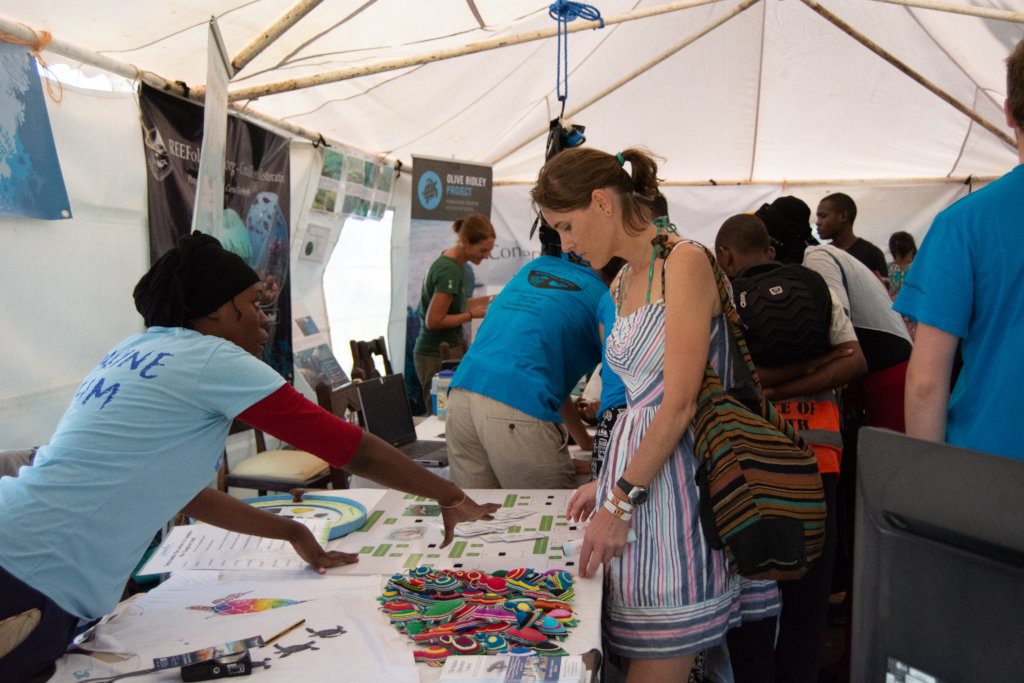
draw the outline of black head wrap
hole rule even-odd
[[[812,234],[809,222],[811,210],[801,199],[791,196],[776,198],[771,204],[764,204],[753,214],[764,222],[776,252],[776,260],[787,263],[798,263],[802,261],[805,248],[818,243]]]
[[[142,314],[146,326],[185,327],[188,321],[207,315],[259,281],[258,275],[240,256],[223,248],[217,239],[197,231],[180,239],[176,246],[162,255],[136,285],[133,294],[137,310]]]

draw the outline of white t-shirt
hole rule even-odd
[[[854,327],[889,333],[910,341],[910,335],[900,315],[892,309],[892,302],[885,287],[875,274],[857,259],[841,249],[829,245],[809,246],[805,251],[803,265],[819,273],[824,279],[851,319]]]
[[[40,448],[33,467],[22,469],[18,478],[0,478],[0,566],[74,615],[91,618],[102,616],[115,606],[127,580],[158,529],[213,480],[233,417],[280,388],[285,380],[267,365],[228,340],[181,328],[152,327],[145,333],[129,337],[109,352],[82,382],[49,445]]]

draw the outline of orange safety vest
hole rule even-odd
[[[820,473],[838,473],[842,454],[843,441],[840,432],[840,414],[836,400],[789,400],[775,402],[776,409],[799,433],[802,438],[811,446],[816,455]]]

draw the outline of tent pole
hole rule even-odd
[[[1017,146],[1015,141],[1005,132],[988,121],[976,112],[953,97],[907,65],[893,55],[823,7],[815,0],[800,0],[828,21],[853,38],[943,100],[993,134],[1016,151]]]
[[[54,38],[45,46],[44,50],[84,64],[96,67],[134,81],[139,80],[156,89],[184,98],[186,97],[186,89],[182,83],[171,82],[156,74],[142,70],[131,64],[116,60]],[[7,34],[30,45],[39,39],[39,35],[27,26],[0,18],[0,34]]]
[[[988,19],[994,19],[1020,23],[1024,23],[1024,12],[1013,12],[1013,11],[954,4],[947,2],[942,2],[926,0],[874,0],[874,1],[898,5],[943,11]]]
[[[254,40],[244,48],[232,59],[231,64],[236,74],[285,32],[320,4],[323,0],[302,0],[283,15],[272,25],[264,31]]]
[[[807,179],[723,180],[665,181],[659,182],[659,186],[680,187],[719,187],[758,185],[800,186],[842,186],[920,184],[965,184],[969,182],[986,183],[996,180],[1001,176],[952,176],[946,177],[871,178],[865,179]],[[528,180],[493,180],[493,186],[534,185],[536,179]]]
[[[559,29],[555,27],[476,42],[453,48],[432,51],[408,57],[383,60],[379,62],[351,67],[309,76],[229,91],[229,101],[238,101],[298,90],[310,87],[423,64],[549,38],[556,35]],[[722,0],[680,0],[662,5],[630,11],[604,18],[605,26],[719,2]],[[570,24],[567,29],[569,33],[601,27],[599,21],[581,21]]]
[[[698,31],[690,35],[673,47],[593,96],[565,113],[564,118],[570,118],[620,88],[679,51],[761,0],[745,0]],[[548,133],[550,127],[546,126],[518,144],[504,152],[499,156],[487,162],[492,165],[496,164],[530,143]]]
[[[185,83],[169,81],[154,73],[140,70],[134,65],[116,60],[54,38],[43,50],[79,63],[98,68],[133,81],[138,80],[158,90],[175,96],[202,104],[204,98],[193,89],[189,89],[186,96]],[[313,142],[322,142],[323,138],[320,133],[250,110],[239,104],[230,105],[233,113],[245,119],[260,123],[296,137],[308,139]],[[0,35],[5,33],[25,42],[30,43],[37,41],[39,36],[26,26],[0,18]],[[379,153],[360,150],[371,156],[378,157]],[[345,145],[356,149],[360,148],[350,145]]]

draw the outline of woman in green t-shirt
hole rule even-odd
[[[415,370],[423,389],[424,401],[430,411],[430,387],[433,376],[441,369],[440,344],[446,342],[453,347],[458,346],[463,338],[462,325],[476,318],[483,318],[488,304],[493,297],[468,298],[463,266],[468,262],[478,265],[489,256],[495,242],[495,231],[488,218],[479,213],[455,221],[452,227],[457,236],[456,245],[446,250],[433,262],[422,283],[420,311],[421,325],[414,349]]]

